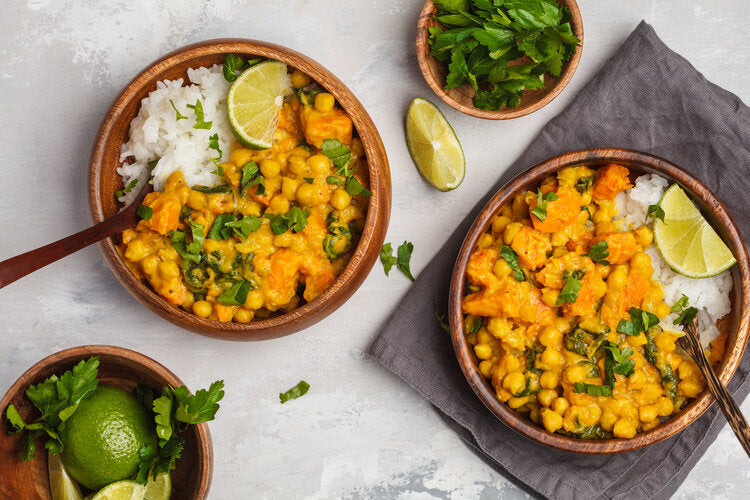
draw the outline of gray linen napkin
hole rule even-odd
[[[750,234],[750,207],[746,201],[750,186],[750,109],[737,97],[706,80],[689,62],[665,46],[651,26],[642,21],[628,39],[562,113],[549,122],[530,146],[464,220],[420,276],[385,324],[368,352],[381,363],[410,384],[432,403],[444,419],[488,464],[534,495],[558,498],[666,498],[673,494],[726,422],[715,405],[685,431],[665,441],[637,451],[603,456],[588,456],[559,451],[540,445],[512,431],[486,409],[471,389],[460,371],[449,337],[432,318],[434,299],[445,311],[450,277],[459,247],[472,221],[493,193],[515,175],[549,157],[572,150],[599,147],[621,147],[651,152],[684,167],[706,183],[729,208],[745,237]],[[750,389],[750,356],[746,355],[728,387],[737,399],[742,401]]]

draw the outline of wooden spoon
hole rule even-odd
[[[0,262],[0,289],[5,286],[41,268],[66,256],[101,240],[130,228],[135,227],[140,219],[136,213],[137,208],[148,193],[152,191],[151,183],[146,183],[134,201],[126,208],[113,217],[82,231],[44,246]]]
[[[687,352],[695,360],[708,384],[709,389],[745,451],[750,458],[750,427],[735,401],[714,373],[701,345],[695,319],[693,321],[685,325],[685,335],[677,340],[677,344]]]

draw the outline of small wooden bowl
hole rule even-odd
[[[246,57],[257,56],[279,60],[306,73],[331,93],[349,115],[362,142],[369,166],[371,196],[362,236],[349,262],[333,284],[314,300],[284,315],[248,323],[220,322],[202,318],[171,305],[132,274],[116,250],[113,237],[98,243],[109,266],[117,278],[136,299],[155,313],[177,325],[196,333],[227,340],[263,340],[288,335],[316,323],[341,306],[359,287],[376,261],[387,230],[391,204],[391,179],[386,152],[376,127],[362,105],[348,88],[323,66],[301,54],[275,44],[243,39],[218,39],[193,44],[170,53],[141,72],[117,97],[105,117],[92,152],[89,182],[89,204],[92,221],[98,223],[116,214],[120,207],[113,192],[122,188],[120,177],[115,170],[119,167],[120,146],[128,140],[130,122],[138,113],[142,99],[155,89],[159,80],[183,78],[187,83],[187,69],[222,64],[226,53],[232,53]]]
[[[472,388],[489,410],[510,427],[521,434],[538,442],[562,450],[593,454],[604,454],[634,450],[657,442],[676,434],[698,418],[715,401],[708,390],[692,401],[679,413],[651,430],[641,433],[630,439],[586,440],[573,438],[551,433],[535,424],[497,399],[494,389],[478,370],[473,350],[466,340],[463,325],[462,301],[466,284],[465,277],[467,262],[480,236],[489,226],[495,214],[518,193],[537,185],[545,177],[565,167],[583,163],[595,166],[613,162],[624,165],[631,170],[631,179],[644,174],[655,173],[681,185],[691,197],[703,214],[727,244],[737,258],[737,264],[730,269],[734,287],[730,296],[732,310],[716,325],[729,335],[724,360],[718,365],[718,375],[724,386],[728,383],[740,362],[747,343],[750,326],[750,262],[746,246],[734,221],[724,206],[702,182],[679,167],[665,160],[649,154],[623,149],[592,149],[566,153],[542,162],[516,177],[497,192],[482,210],[468,232],[459,253],[451,279],[449,305],[452,342],[462,370]]]
[[[114,385],[131,392],[139,381],[159,389],[165,385],[182,386],[183,382],[167,368],[150,358],[134,351],[118,347],[101,345],[89,345],[71,348],[53,354],[36,363],[15,382],[0,401],[0,411],[4,412],[11,402],[27,422],[37,417],[39,412],[24,395],[29,385],[37,384],[54,374],[59,375],[70,369],[81,360],[97,355],[100,359],[99,380],[101,384]],[[0,468],[2,479],[0,483],[0,498],[51,500],[47,468],[47,454],[41,440],[37,440],[35,460],[23,463],[19,461],[21,434],[8,435],[9,426],[3,417],[0,421]],[[206,498],[210,487],[213,464],[212,444],[208,426],[203,423],[191,426],[181,436],[186,440],[181,457],[172,473],[172,499],[202,500]]]
[[[417,27],[416,50],[420,70],[431,89],[448,105],[465,114],[485,119],[502,120],[520,117],[531,113],[545,106],[561,93],[573,76],[581,57],[583,42],[583,26],[580,10],[575,0],[558,0],[559,4],[569,9],[572,15],[570,22],[573,33],[581,42],[569,60],[563,63],[560,75],[556,78],[546,73],[544,89],[525,90],[518,107],[503,107],[496,111],[477,109],[473,104],[474,90],[468,83],[445,91],[444,87],[447,72],[447,64],[438,61],[429,55],[429,28],[438,24],[434,19],[437,9],[432,0],[427,0],[419,16]],[[532,61],[527,57],[517,60],[525,64]]]

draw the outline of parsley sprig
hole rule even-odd
[[[196,122],[193,126],[194,129],[210,129],[212,125],[212,121],[206,122],[204,119],[204,112],[202,103],[199,98],[194,105],[188,104],[185,106],[188,108],[193,109],[196,118]]]
[[[327,176],[326,181],[330,184],[343,186],[348,194],[353,196],[357,195],[366,196],[371,196],[372,192],[363,186],[353,175],[353,171],[350,166],[351,154],[349,148],[336,139],[325,139],[322,144],[322,153],[329,158],[338,169],[335,176]],[[342,176],[346,179],[344,181],[338,178]]]
[[[61,376],[53,375],[37,385],[30,385],[26,391],[26,396],[42,415],[30,423],[26,423],[12,403],[6,409],[5,416],[10,426],[10,434],[24,433],[21,443],[20,461],[31,461],[35,456],[36,447],[35,440],[46,435],[45,449],[53,454],[59,454],[64,449],[59,434],[66,420],[72,416],[80,403],[91,395],[99,387],[97,378],[99,363],[99,357],[91,357],[76,364],[73,369],[65,372]]]
[[[503,244],[500,248],[500,256],[506,261],[509,266],[513,271],[515,279],[518,281],[525,281],[525,276],[519,262],[518,254],[509,246]]]
[[[635,307],[631,307],[629,311],[631,321],[620,320],[616,329],[617,332],[632,336],[637,336],[642,332],[647,331],[652,327],[658,325],[660,319],[654,314]]]
[[[665,212],[662,207],[658,204],[648,205],[645,221],[646,223],[651,216],[654,220],[659,219],[663,222],[665,217]]]
[[[296,399],[303,396],[309,391],[310,385],[303,380],[296,385],[287,391],[283,393],[279,393],[281,405],[292,399]]]
[[[541,189],[538,189],[537,200],[536,206],[531,210],[531,214],[537,217],[540,221],[544,221],[547,216],[547,201],[554,201],[558,199],[557,193],[550,191],[542,195]]]
[[[588,253],[582,256],[589,256],[593,262],[597,262],[603,265],[607,266],[611,263],[606,259],[609,255],[608,249],[608,245],[607,241],[603,240],[591,246]]]
[[[697,315],[698,309],[689,305],[689,300],[687,296],[683,294],[679,300],[671,307],[671,311],[680,314],[673,322],[674,325],[687,324],[691,323]]]
[[[562,278],[566,281],[565,282],[556,301],[557,306],[563,305],[565,303],[574,303],[577,299],[578,293],[582,287],[580,281],[585,274],[585,271],[580,270],[575,272],[564,271]]]
[[[385,243],[381,249],[380,256],[381,262],[383,265],[385,273],[388,276],[391,269],[394,265],[408,278],[412,281],[416,280],[410,272],[410,261],[414,247],[412,242],[405,241],[397,248],[397,256],[393,256],[393,251],[391,243]]]

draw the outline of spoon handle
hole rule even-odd
[[[683,338],[687,341],[681,344],[691,355],[698,365],[707,383],[709,389],[745,451],[750,458],[750,428],[746,419],[732,397],[715,374],[703,351],[699,338],[695,321],[686,326],[687,335]]]
[[[5,286],[51,263],[107,237],[115,234],[135,225],[136,221],[135,214],[125,211],[112,218],[104,221],[89,228],[54,242],[0,262],[0,289]]]

